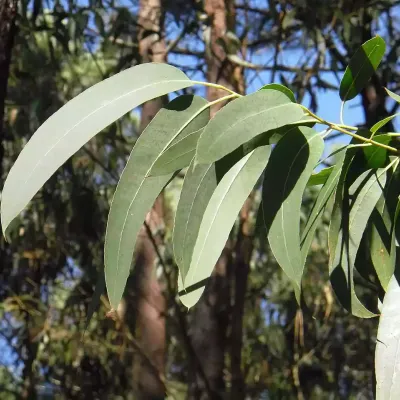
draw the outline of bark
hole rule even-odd
[[[0,0],[0,180],[2,177],[2,171],[4,151],[4,120],[5,102],[7,91],[7,86],[9,74],[9,70],[11,61],[11,53],[13,45],[16,27],[15,23],[17,12],[17,0]]]
[[[137,332],[141,347],[146,352],[151,363],[158,371],[158,376],[154,372],[154,368],[149,368],[148,363],[143,362],[143,357],[137,357],[134,370],[134,380],[139,399],[163,399],[165,395],[164,383],[160,377],[164,375],[165,369],[166,337],[165,318],[166,303],[161,286],[155,274],[154,266],[157,256],[153,242],[150,238],[147,229],[143,227],[138,243],[136,265],[138,297],[137,311]],[[165,42],[162,36],[163,17],[161,0],[140,0],[139,21],[141,28],[139,35],[139,51],[142,63],[151,62],[166,62]],[[144,130],[147,125],[166,102],[168,98],[164,97],[153,100],[144,104],[142,109],[140,131]],[[150,231],[155,232],[163,225],[163,198],[161,194],[146,219]]]

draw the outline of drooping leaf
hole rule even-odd
[[[371,134],[372,132],[371,138],[383,127],[400,114],[394,114],[390,116],[383,119],[384,120],[379,121],[375,124],[374,124],[370,130]],[[399,97],[400,99],[400,96]]]
[[[187,173],[185,177],[175,217],[173,236],[173,247],[175,260],[179,268],[181,279],[185,280],[191,262],[193,250],[195,245],[203,215],[210,199],[217,185],[217,178],[215,164],[203,164],[199,165],[194,168],[194,160],[190,165]]]
[[[193,85],[183,72],[166,64],[156,64],[150,63],[136,66],[126,70],[91,87],[70,101],[54,114],[38,129],[24,148],[9,173],[2,192],[1,215],[3,233],[5,234],[10,223],[24,208],[41,187],[62,164],[96,134],[129,111],[143,103],[154,98]]]
[[[204,128],[202,128],[197,131],[190,133],[184,137],[179,136],[176,141],[173,142],[159,158],[154,165],[150,173],[150,176],[156,176],[168,174],[179,170],[188,166],[191,162],[195,155],[197,142]]]
[[[108,220],[105,243],[105,272],[107,289],[111,306],[116,309],[123,293],[130,270],[136,239],[147,213],[151,208],[157,196],[170,179],[172,174],[155,177],[147,177],[158,158],[178,135],[185,130],[193,132],[204,126],[208,120],[208,110],[203,111],[207,101],[197,96],[184,95],[175,99],[159,111],[138,139],[133,149],[119,182],[112,202]]]
[[[383,195],[379,200],[373,213],[371,219],[370,253],[372,262],[380,282],[384,290],[386,290],[390,279],[394,272],[396,260],[396,244],[394,230],[389,212],[386,207],[385,197]]]
[[[339,93],[342,101],[347,101],[352,99],[358,95],[364,87],[378,67],[384,55],[386,47],[384,40],[381,37],[377,36],[366,42],[355,52],[348,65],[341,81]]]
[[[393,92],[386,88],[385,89],[386,91],[391,98],[397,102],[400,103],[400,96],[397,94]]]
[[[382,194],[382,190],[386,181],[386,169],[379,169],[377,170],[368,170],[362,173],[348,189],[345,185],[338,186],[338,190],[342,190],[341,204],[335,203],[341,198],[336,196],[334,209],[331,219],[331,225],[329,233],[330,248],[331,254],[329,269],[332,286],[337,296],[343,307],[356,316],[364,318],[369,318],[375,315],[365,308],[358,298],[355,292],[353,276],[356,257],[361,241],[364,232],[371,214],[378,200]],[[338,216],[343,218],[338,222]],[[337,234],[337,225],[339,225],[339,231]],[[332,247],[332,241],[337,243]],[[334,239],[333,235],[338,235]]]
[[[322,185],[324,184],[331,174],[334,168],[334,166],[330,166],[321,170],[318,172],[311,175],[307,183],[307,186],[311,186]]]
[[[311,212],[301,236],[301,251],[303,263],[305,263],[315,232],[322,215],[322,213],[328,201],[333,194],[339,179],[343,166],[346,154],[345,152],[340,152],[338,156],[335,164],[331,169],[329,175],[326,180],[318,195]]]
[[[383,167],[386,161],[387,155],[387,149],[374,145],[372,146],[364,147],[363,149],[369,168],[379,168]],[[389,144],[392,139],[392,137],[386,134],[378,135],[374,136],[374,141],[387,145]]]
[[[303,194],[310,176],[324,149],[323,139],[313,129],[305,127],[298,127],[290,130],[278,143],[273,151],[264,176],[262,199],[262,211],[269,242],[274,256],[281,267],[291,280],[298,300],[300,296],[303,265],[300,248],[300,211]]]
[[[304,115],[302,108],[297,104],[291,103],[286,95],[275,90],[261,90],[247,96],[234,100],[217,113],[204,130],[197,144],[196,157],[196,164],[211,163],[221,158],[234,150],[244,143],[264,132],[299,121]]]
[[[256,149],[241,159],[226,173],[219,183],[208,204],[203,216],[195,245],[189,270],[186,277],[184,287],[180,276],[178,282],[180,301],[189,308],[196,304],[204,290],[204,280],[208,279],[224,247],[240,210],[248,196],[253,189],[268,162],[270,151],[270,146],[264,146]]]
[[[379,323],[375,356],[376,386],[376,400],[394,400],[400,398],[400,379],[398,379],[398,374],[400,362],[400,315],[399,311],[400,295],[400,289],[397,278],[394,274],[390,280],[384,299]]]
[[[391,174],[383,190],[383,194],[378,201],[375,209],[371,217],[371,222],[370,241],[369,246],[372,263],[383,289],[386,290],[390,279],[394,272],[396,263],[396,235],[395,228],[397,216],[397,212],[399,189],[399,178],[396,165],[395,172]]]
[[[296,100],[294,94],[290,89],[283,85],[274,83],[272,83],[270,84],[265,85],[259,90],[276,90],[281,92],[285,94],[292,102],[296,103]]]

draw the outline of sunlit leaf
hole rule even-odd
[[[393,275],[390,280],[383,303],[378,330],[375,356],[376,386],[376,400],[396,400],[400,398],[400,380],[398,377],[400,362],[400,315],[399,311],[400,297],[400,288],[396,277]]]
[[[281,92],[285,94],[291,101],[295,103],[296,101],[294,94],[290,89],[283,85],[274,83],[272,83],[270,84],[265,85],[259,90],[276,90]]]
[[[150,63],[136,66],[126,70],[91,87],[70,101],[54,114],[38,129],[24,148],[9,173],[2,192],[1,215],[3,233],[5,234],[10,223],[24,208],[40,188],[63,163],[89,140],[100,131],[132,109],[149,100],[167,93],[191,86],[192,83],[183,72],[166,64],[154,64]]]
[[[217,113],[204,130],[198,142],[196,154],[196,163],[211,163],[221,158],[234,150],[244,143],[264,132],[292,123],[296,122],[303,118],[304,113],[301,107],[297,104],[291,103],[286,95],[275,90],[261,90],[247,96],[234,100]]]
[[[302,259],[300,248],[300,211],[303,193],[314,168],[322,154],[324,147],[324,143],[321,137],[313,129],[305,127],[291,129],[278,143],[273,151],[264,176],[262,200],[262,208],[265,225],[271,249],[278,263],[292,281],[298,300],[301,290],[301,280],[304,265]]]
[[[386,88],[385,89],[386,91],[391,98],[397,102],[400,103],[400,96],[397,94],[393,92]]]
[[[348,65],[341,81],[339,93],[340,97],[343,101],[351,100],[358,95],[367,83],[379,65],[384,55],[386,47],[384,40],[381,37],[377,36],[366,42],[355,52]]]
[[[329,233],[330,251],[330,262],[329,268],[332,286],[342,306],[356,316],[366,318],[372,317],[375,315],[365,308],[358,298],[355,292],[353,276],[356,257],[361,241],[364,232],[371,214],[378,200],[382,194],[382,190],[386,181],[386,169],[380,169],[378,170],[369,170],[362,173],[348,189],[346,185],[343,185],[343,174],[341,177],[336,194],[335,204],[331,219],[331,224]],[[341,190],[341,195],[337,195],[339,190]]]
[[[123,293],[132,262],[136,239],[147,213],[151,208],[157,196],[170,179],[172,174],[155,177],[147,177],[158,158],[172,142],[175,137],[185,130],[193,132],[204,126],[209,119],[208,110],[202,111],[207,103],[203,98],[186,95],[177,98],[160,110],[141,135],[135,145],[120,179],[112,202],[108,220],[105,243],[105,272],[107,289],[111,306],[116,309]]]
[[[189,308],[196,304],[204,290],[204,280],[208,279],[225,245],[238,214],[241,208],[254,187],[268,162],[270,151],[270,146],[263,146],[248,154],[233,166],[224,176],[219,183],[208,204],[203,216],[194,249],[190,267],[183,286],[181,276],[178,281],[180,299],[185,306]]]

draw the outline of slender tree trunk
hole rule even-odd
[[[190,334],[199,364],[206,376],[209,390],[205,390],[204,385],[199,374],[191,381],[190,398],[197,399],[220,399],[225,398],[226,392],[224,376],[225,360],[228,348],[228,328],[231,322],[231,301],[232,283],[235,287],[235,278],[243,279],[241,283],[237,285],[237,293],[242,293],[246,286],[247,277],[246,268],[240,270],[240,274],[236,277],[235,266],[233,262],[231,244],[228,243],[216,266],[212,277],[201,299],[194,309],[190,329]],[[227,30],[235,31],[235,23],[234,2],[230,0],[205,0],[205,10],[211,22],[211,37],[206,50],[207,78],[209,82],[217,83],[240,93],[244,93],[242,70],[229,62],[223,49],[217,42],[219,38],[223,38]],[[236,328],[234,334],[240,336],[239,340],[232,342],[232,331],[231,336],[231,343],[240,347],[234,351],[235,357],[235,372],[239,382],[243,382],[240,367],[241,362],[242,324],[242,319],[239,315],[234,322]],[[227,93],[209,86],[207,93],[208,101],[214,101]],[[211,110],[212,116],[222,107],[224,103],[220,103]],[[236,299],[244,303],[244,297],[240,294]],[[240,287],[242,283],[244,283],[244,288]],[[237,248],[241,248],[240,243]]]
[[[2,173],[4,149],[3,141],[4,139],[4,121],[5,101],[7,90],[7,86],[9,74],[9,70],[11,61],[11,53],[13,45],[16,27],[15,28],[15,23],[17,12],[17,0],[0,0],[0,180],[2,177]]]
[[[157,257],[153,242],[150,238],[148,230],[143,227],[138,243],[136,265],[138,297],[137,330],[141,346],[148,356],[151,362],[159,372],[158,377],[138,356],[134,371],[134,379],[139,399],[163,399],[165,395],[165,388],[160,376],[164,376],[165,368],[166,338],[165,317],[166,304],[161,285],[156,277],[154,265]],[[161,0],[140,0],[139,23],[142,28],[139,35],[139,51],[142,63],[151,62],[166,62],[165,42],[162,34],[163,16]],[[144,104],[141,116],[140,132],[142,132],[148,124],[166,102],[168,97],[153,100]],[[150,231],[154,232],[163,225],[163,198],[161,194],[146,219]]]

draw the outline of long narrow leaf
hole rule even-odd
[[[181,279],[185,280],[191,262],[193,250],[195,245],[203,216],[209,201],[217,185],[217,177],[215,168],[215,164],[205,164],[199,165],[194,168],[194,159],[185,177],[179,201],[175,218],[173,236],[173,244],[175,260],[179,268]]]
[[[384,298],[379,324],[377,336],[377,342],[375,356],[375,366],[377,386],[376,387],[376,400],[396,400],[400,398],[400,380],[398,377],[400,361],[400,315],[399,311],[400,295],[400,288],[396,276],[393,275],[389,283],[386,294]]]
[[[189,308],[196,304],[204,290],[203,281],[209,278],[218,259],[225,245],[238,214],[245,201],[262,173],[268,161],[270,152],[270,146],[264,146],[256,149],[247,155],[234,165],[224,176],[218,185],[211,198],[204,213],[198,234],[189,270],[183,286],[181,276],[178,281],[180,299],[185,306]]]
[[[301,107],[297,104],[292,103],[288,97],[284,94],[275,90],[261,90],[247,96],[234,100],[217,113],[207,126],[201,136],[198,142],[196,154],[196,164],[204,163],[209,164],[221,158],[234,150],[244,143],[262,133],[288,124],[297,122],[303,118],[304,113]]]
[[[112,202],[108,220],[105,244],[105,271],[107,290],[112,307],[116,308],[122,296],[131,265],[137,236],[147,213],[151,208],[156,198],[173,174],[156,177],[147,177],[157,159],[171,143],[183,130],[196,131],[205,125],[209,118],[208,109],[202,112],[207,102],[200,97],[187,95],[176,98],[164,108],[160,110],[142,134],[133,149],[119,182]]]
[[[278,263],[292,281],[297,299],[300,298],[303,265],[300,247],[300,211],[303,193],[314,168],[322,154],[324,147],[323,139],[311,128],[303,127],[293,129],[280,140],[273,152],[264,176],[262,202],[264,221],[271,249]]]
[[[330,274],[332,286],[339,300],[343,306],[354,315],[364,318],[369,318],[375,315],[365,308],[358,298],[355,292],[353,276],[356,257],[368,220],[378,200],[382,194],[382,190],[386,181],[386,169],[380,169],[376,171],[372,170],[364,171],[349,188],[347,196],[345,188],[341,207],[343,219],[340,224],[340,229],[337,236],[335,250],[331,254],[330,269]],[[350,199],[355,197],[355,199],[350,203]],[[330,238],[333,234],[330,230]]]
[[[139,65],[124,71],[93,86],[70,101],[54,114],[38,129],[24,148],[9,173],[2,193],[1,218],[4,235],[9,225],[18,215],[41,187],[62,164],[96,134],[129,111],[149,100],[174,91],[191,86],[192,83],[183,72],[166,64],[155,64],[151,63]]]

